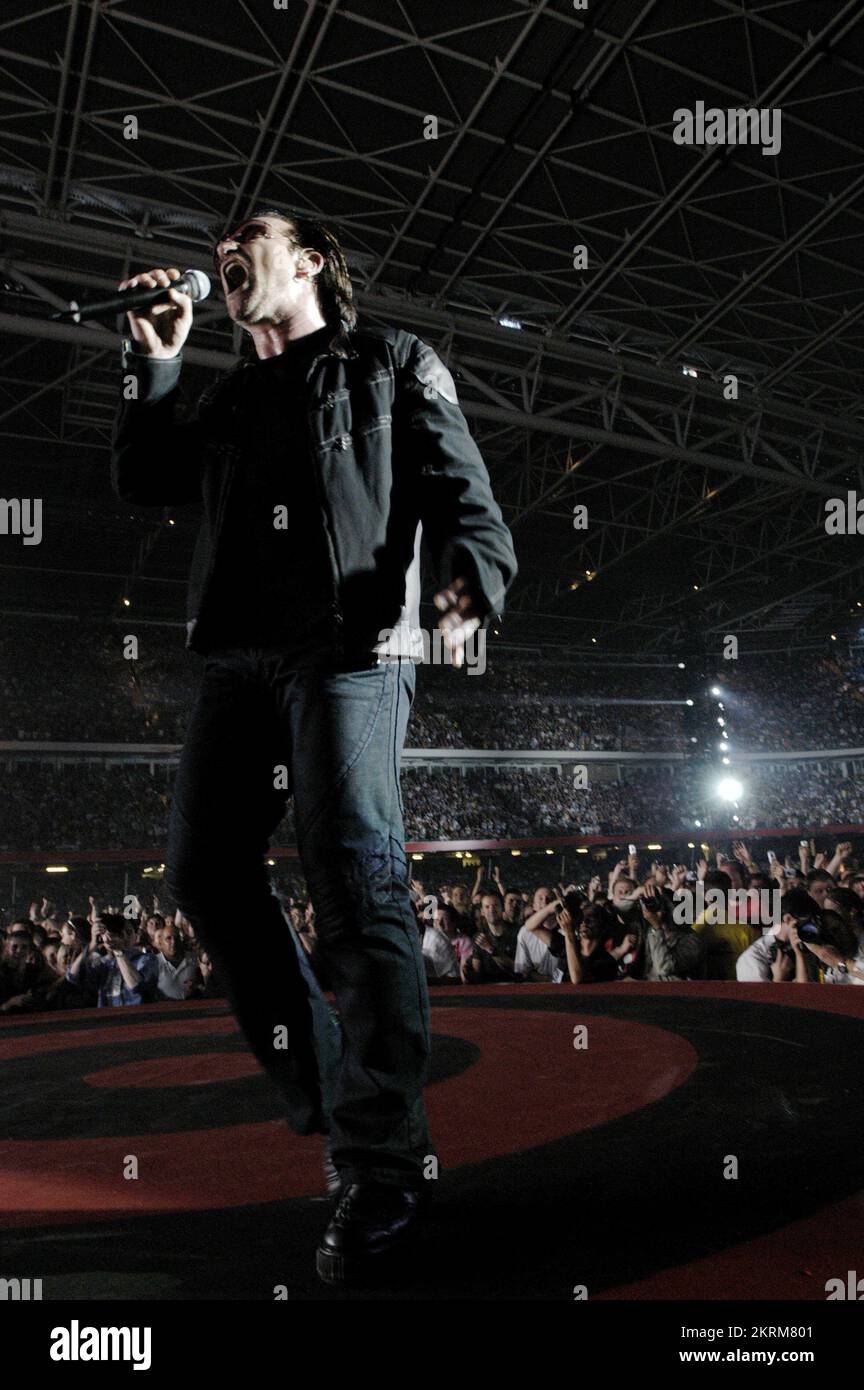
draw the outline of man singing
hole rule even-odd
[[[214,252],[229,315],[247,333],[244,360],[206,391],[192,420],[180,419],[178,385],[192,314],[191,299],[171,287],[176,267],[135,275],[118,288],[165,286],[165,301],[128,315],[133,340],[124,351],[124,391],[114,436],[111,482],[123,501],[152,507],[203,502],[203,521],[191,568],[186,646],[205,657],[202,681],[180,759],[171,811],[166,868],[168,886],[227,982],[233,1008],[250,1047],[286,1097],[290,1125],[298,1134],[325,1133],[329,1189],[340,1196],[317,1253],[317,1273],[327,1282],[353,1281],[388,1266],[415,1234],[418,1196],[431,1149],[422,1097],[430,1050],[428,997],[405,857],[399,765],[416,675],[408,653],[419,626],[419,545],[423,530],[440,587],[434,602],[454,666],[463,664],[466,639],[498,613],[517,570],[514,551],[483,462],[458,405],[452,376],[431,347],[401,328],[359,327],[346,263],[335,236],[317,221],[268,209],[222,236]],[[338,1023],[269,884],[265,853],[292,795],[298,849],[315,912],[319,957],[338,1006]],[[240,916],[269,947],[266,973],[236,924]],[[391,633],[389,655],[382,655],[382,633]]]

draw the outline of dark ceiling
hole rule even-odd
[[[859,0],[594,0],[583,13],[566,0],[286,0],[226,0],[181,4],[160,0],[4,1],[0,22],[0,173],[3,495],[44,498],[44,541],[37,547],[0,535],[3,612],[117,618],[124,593],[139,621],[180,622],[195,517],[178,513],[174,523],[118,505],[108,490],[108,443],[120,375],[116,325],[51,325],[48,316],[70,298],[111,288],[127,273],[159,264],[208,267],[215,234],[267,202],[329,220],[345,244],[362,317],[408,328],[435,344],[452,368],[522,564],[500,639],[508,645],[662,653],[736,632],[750,648],[857,633],[864,550],[859,538],[825,535],[824,498],[864,489],[864,255],[864,9]],[[782,149],[675,143],[673,112],[704,105],[782,110]],[[198,310],[184,380],[191,400],[237,348],[219,295]],[[588,506],[588,530],[573,530],[573,506]],[[739,400],[724,400],[723,378],[738,377]],[[574,270],[573,246],[585,244],[589,265]],[[438,117],[438,139],[423,138],[428,116]]]

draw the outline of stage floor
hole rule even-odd
[[[0,1277],[43,1279],[43,1299],[272,1300],[281,1287],[289,1299],[571,1299],[580,1285],[591,1299],[825,1300],[825,1282],[859,1267],[864,1240],[864,1100],[860,1079],[864,1031],[864,988],[706,983],[699,984],[442,988],[433,990],[434,1066],[427,1101],[442,1172],[428,1184],[427,1217],[413,1284],[337,1293],[320,1285],[314,1273],[314,1248],[329,1216],[321,1172],[322,1140],[292,1136],[280,1115],[279,1096],[246,1050],[225,1005],[218,1001],[4,1018],[0,1026],[0,1082],[4,1099],[0,1138]]]

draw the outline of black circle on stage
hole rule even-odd
[[[0,1140],[70,1140],[116,1137],[132,1134],[159,1134],[285,1119],[285,1103],[275,1085],[263,1071],[250,1076],[199,1085],[171,1084],[169,1067],[162,1087],[106,1087],[89,1085],[84,1078],[106,1068],[154,1059],[228,1052],[249,1055],[241,1037],[221,1033],[158,1037],[100,1044],[98,1027],[93,1030],[93,1042],[0,1061],[0,1090],[4,1099],[0,1119]],[[437,1034],[431,1082],[443,1081],[467,1071],[480,1056],[476,1046],[459,1038]]]
[[[572,1299],[572,1285],[586,1283],[590,1296],[708,1257],[773,1232],[859,1191],[864,1185],[860,1067],[861,1019],[815,1009],[726,996],[667,995],[660,985],[656,993],[499,991],[434,997],[436,1023],[446,1029],[448,1008],[490,1015],[506,1009],[514,1050],[521,1047],[512,1019],[521,1009],[561,1015],[564,1048],[572,1015],[652,1026],[685,1039],[698,1053],[698,1066],[673,1089],[646,1096],[642,1107],[546,1143],[535,1143],[517,1105],[504,1115],[509,1150],[447,1169],[445,1133],[438,1136],[445,1157],[441,1189],[431,1207],[431,1233],[410,1289],[382,1291],[381,1297]],[[322,1297],[309,1257],[323,1225],[319,1207],[300,1196],[218,1210],[168,1211],[101,1221],[89,1231],[85,1248],[59,1224],[40,1223],[51,1240],[40,1242],[42,1268],[66,1290],[71,1270],[105,1268],[133,1274],[143,1266],[173,1280],[179,1297],[201,1298],[199,1260],[207,1253],[207,1297],[270,1299],[274,1282],[291,1281],[294,1297]],[[45,1054],[0,1064],[5,1093],[4,1131],[12,1132],[17,1101],[24,1099],[45,1134],[70,1135],[62,1108],[69,1097],[69,1080],[55,1075],[52,1100],[60,1109],[56,1128],[46,1130]],[[128,1092],[129,1101],[160,1109],[160,1128],[179,1110],[187,1124],[194,1087],[164,1092]],[[103,1063],[153,1056],[152,1041],[99,1048],[97,1037],[83,1049],[79,1075]],[[242,1120],[247,1122],[254,1079],[202,1088],[211,1127],[228,1119],[223,1107],[232,1089],[244,1096]],[[8,1273],[32,1269],[32,1227],[4,1232]],[[478,1049],[469,1061],[463,1039],[436,1036],[435,1051],[462,1059],[454,1084],[468,1083]],[[223,1031],[194,1040],[224,1052],[230,1037]],[[723,1181],[723,1161],[731,1153],[740,1161],[738,1180]],[[167,1038],[163,1055],[187,1050],[191,1039]],[[535,1062],[547,1075],[559,1056],[546,1050]],[[122,1128],[131,1128],[125,1092],[120,1094]],[[38,1138],[29,1125],[13,1137]],[[609,1055],[610,1081],[621,1058]],[[60,1022],[57,1032],[89,1023]],[[466,1124],[464,1105],[452,1123]]]

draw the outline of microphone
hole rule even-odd
[[[172,282],[169,287],[159,286],[152,288],[140,286],[120,291],[103,300],[80,304],[73,300],[69,302],[69,308],[51,315],[52,320],[69,321],[76,324],[86,319],[146,306],[166,299],[168,287],[188,295],[195,302],[208,298],[211,290],[211,281],[203,271],[189,268],[178,280]]]

